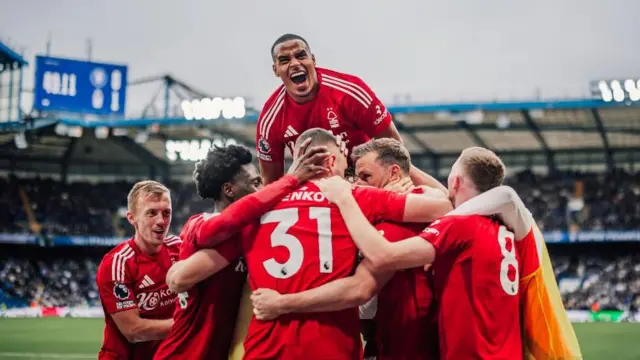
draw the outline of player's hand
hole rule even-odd
[[[282,295],[276,291],[271,289],[266,289],[260,288],[253,292],[251,296],[254,314],[258,320],[266,321],[275,319],[281,315],[282,315],[281,309],[279,307]]]
[[[387,190],[402,194],[407,193],[413,189],[414,185],[410,177],[405,177],[407,178],[399,179],[399,180],[388,183],[383,189]]]
[[[347,199],[352,196],[352,184],[351,184],[342,178],[338,176],[333,176],[333,177],[321,179],[314,182],[325,196],[329,202],[336,203],[336,204],[343,200]]]
[[[305,182],[319,175],[324,174],[329,171],[324,164],[325,160],[330,154],[326,146],[317,146],[307,149],[307,148],[312,139],[307,139],[296,149],[296,153],[294,155],[294,160],[289,170],[289,174],[296,176],[299,182]]]

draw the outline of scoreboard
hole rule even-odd
[[[53,111],[100,115],[124,115],[126,99],[127,75],[127,67],[122,65],[109,64],[41,56],[36,56],[34,96],[34,109],[45,111]]]

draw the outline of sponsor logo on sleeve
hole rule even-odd
[[[116,298],[120,300],[125,300],[129,298],[131,293],[128,287],[125,285],[121,283],[116,283],[113,289],[113,293]]]
[[[431,234],[437,236],[440,234],[438,230],[430,227],[426,227],[423,232],[427,234]]]
[[[376,105],[375,110],[376,108],[376,120],[374,121],[374,125],[378,125],[379,124],[387,117],[388,113],[387,109],[385,108],[383,112],[380,106],[381,105]]]
[[[271,147],[269,143],[265,138],[261,137],[258,143],[259,148],[260,152],[266,154],[270,152],[271,151]]]
[[[136,306],[133,300],[129,300],[127,301],[122,302],[118,302],[117,301],[116,306],[118,310],[128,308]]]
[[[258,151],[257,155],[259,159],[266,161],[272,161],[272,157],[269,155],[263,154],[259,152]]]

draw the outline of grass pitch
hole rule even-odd
[[[103,319],[50,318],[27,318],[13,319],[1,318],[0,323],[0,359],[96,359],[101,343],[104,323]],[[620,360],[640,359],[640,324],[622,323],[618,324],[602,323],[592,323],[588,324],[574,324],[585,359],[613,359]]]

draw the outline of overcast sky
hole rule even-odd
[[[279,83],[271,71],[270,45],[280,35],[289,31],[308,39],[319,65],[362,77],[387,104],[394,103],[395,94],[410,94],[413,101],[430,103],[475,100],[534,98],[537,88],[545,98],[589,96],[589,80],[603,78],[640,77],[640,0],[545,0],[531,1],[509,0],[422,1],[396,0],[243,1],[133,0],[21,0],[5,2],[0,13],[0,35],[17,48],[23,47],[30,63],[36,54],[44,52],[48,32],[53,34],[52,55],[86,59],[86,38],[93,38],[93,60],[129,64],[129,80],[169,72],[184,81],[213,94],[249,96],[259,107]],[[130,96],[129,109],[138,108],[152,97],[152,89],[145,89]],[[33,76],[27,74],[25,87],[32,88]]]

